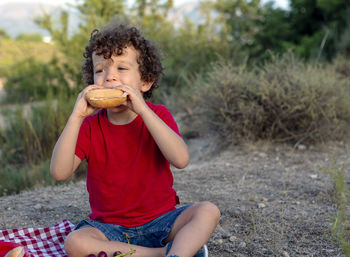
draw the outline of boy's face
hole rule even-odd
[[[94,69],[94,84],[100,86],[110,88],[122,84],[127,85],[134,88],[139,90],[143,93],[149,90],[150,86],[153,83],[148,83],[141,80],[141,75],[139,69],[139,65],[137,62],[138,52],[131,46],[127,46],[124,50],[122,55],[117,56],[113,55],[110,59],[106,59],[102,56],[97,55],[93,53],[92,57]]]

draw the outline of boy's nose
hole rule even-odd
[[[118,78],[117,74],[110,72],[106,74],[105,81],[104,85],[107,87],[111,87],[114,86],[110,83],[114,83],[119,81]]]
[[[113,75],[108,75],[105,80],[105,81],[110,82],[117,81],[117,77]]]

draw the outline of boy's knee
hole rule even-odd
[[[81,240],[79,240],[79,236],[77,233],[73,232],[66,237],[64,244],[64,248],[66,252],[69,257],[75,257],[77,253],[78,252],[74,249],[78,249],[80,248],[79,243],[80,245]]]
[[[199,203],[200,207],[200,208],[202,211],[207,213],[214,219],[218,222],[219,222],[221,215],[219,208],[214,204],[210,202],[206,201]]]

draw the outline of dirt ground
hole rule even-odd
[[[223,257],[244,256],[341,256],[341,251],[330,232],[330,221],[336,214],[334,185],[330,177],[323,171],[322,167],[330,167],[332,163],[345,164],[346,173],[349,174],[349,146],[341,143],[310,147],[302,146],[295,148],[283,145],[271,145],[266,143],[246,144],[219,151],[213,141],[196,138],[188,141],[192,157],[191,164],[183,170],[174,169],[175,187],[181,199],[181,204],[191,204],[201,201],[211,201],[221,209],[221,221],[208,243],[209,256]],[[0,229],[10,228],[51,226],[65,219],[75,223],[88,215],[89,209],[84,181],[55,187],[40,188],[13,196],[0,197]]]

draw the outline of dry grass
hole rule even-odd
[[[280,58],[274,58],[272,62],[265,65],[261,68],[257,67],[250,71],[246,66],[236,66],[226,61],[221,61],[213,65],[211,72],[198,77],[193,82],[193,90],[185,108],[198,115],[198,130],[204,127],[219,133],[226,142],[232,144],[243,140],[268,140],[274,142],[287,142],[295,144],[325,142],[329,140],[343,140],[347,138],[350,124],[350,81],[341,76],[334,66],[322,66],[307,64],[294,59],[293,55],[287,54]]]

